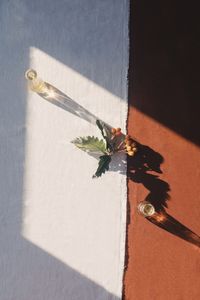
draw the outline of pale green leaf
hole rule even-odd
[[[85,137],[81,137],[77,138],[71,142],[75,145],[75,146],[84,151],[92,153],[106,154],[107,152],[106,146],[105,142],[101,139],[101,140],[96,137],[92,136],[89,136]]]

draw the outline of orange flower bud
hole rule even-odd
[[[133,151],[128,151],[128,155],[130,156],[134,156],[135,152]]]
[[[121,128],[116,128],[116,132],[121,132]]]

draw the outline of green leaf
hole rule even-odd
[[[111,153],[113,150],[113,148],[111,142],[110,144],[111,134],[110,130],[106,124],[99,120],[96,120],[96,123],[101,132],[102,135],[106,142],[106,146],[107,150],[109,150]]]
[[[93,178],[98,177],[99,177],[108,170],[109,170],[109,165],[111,161],[111,156],[109,155],[102,155],[104,156],[100,156],[100,158],[97,170],[95,174],[94,176],[93,174]]]
[[[104,141],[102,140],[100,140],[96,137],[92,136],[89,136],[85,137],[81,137],[77,138],[71,142],[80,149],[87,152],[102,154],[102,153],[105,154],[107,153],[106,145]]]

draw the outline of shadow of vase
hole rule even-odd
[[[152,223],[174,235],[183,239],[188,242],[192,243],[196,246],[200,247],[200,237],[188,228],[166,212],[166,208],[168,208],[167,202],[170,200],[170,185],[165,181],[159,178],[159,175],[162,174],[161,165],[164,161],[163,156],[148,146],[136,142],[138,150],[137,154],[133,157],[128,157],[128,169],[127,171],[128,179],[136,183],[142,184],[149,192],[149,193],[144,200],[150,202],[154,206],[156,213],[151,217],[145,218]]]

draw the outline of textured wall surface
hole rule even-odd
[[[96,181],[91,178],[97,166],[97,160],[75,148],[69,141],[78,136],[91,135],[100,136],[97,128],[82,116],[78,117],[42,99],[36,94],[27,91],[23,72],[30,67],[35,68],[43,79],[60,89],[92,113],[112,126],[121,127],[125,132],[127,108],[128,25],[128,0],[94,1],[84,0],[32,1],[18,0],[0,2],[0,63],[1,67],[0,82],[1,88],[0,111],[0,206],[0,300],[90,300],[121,299],[124,256],[126,205],[126,165],[123,157],[111,166],[110,172]]]

